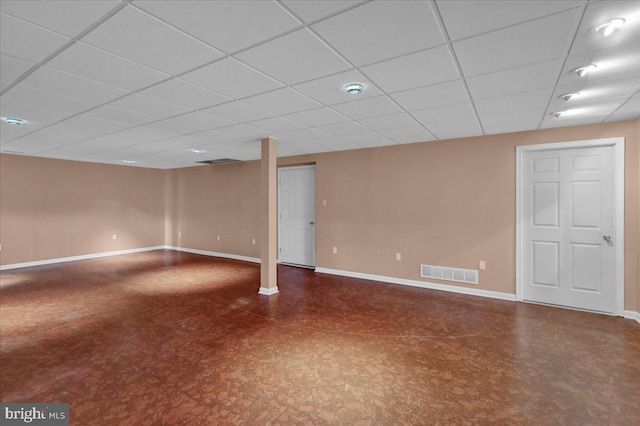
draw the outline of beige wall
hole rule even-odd
[[[10,264],[160,245],[164,245],[164,200],[163,171],[130,167],[38,158],[2,154],[0,158],[0,243],[4,244],[0,255],[0,264]],[[117,240],[111,239],[115,232]]]

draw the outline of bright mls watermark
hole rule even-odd
[[[43,426],[69,426],[69,404],[59,403],[0,403],[0,424],[5,425],[23,425],[25,424]]]

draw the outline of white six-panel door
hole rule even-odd
[[[315,266],[315,224],[316,220],[315,183],[315,167],[311,166],[301,167],[279,168],[279,258],[282,263],[286,263],[311,267]]]
[[[523,300],[533,301],[609,313],[615,313],[614,286],[614,203],[613,146],[602,147],[525,152],[522,165],[522,236]]]

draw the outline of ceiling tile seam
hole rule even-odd
[[[295,19],[303,25],[308,26],[314,25],[320,22],[327,20],[344,13],[360,7],[364,5],[373,1],[374,0],[368,0],[360,2],[353,5],[327,15],[308,22],[305,21],[289,8],[289,7],[282,3],[282,0],[273,0],[273,2],[277,4],[285,11]]]
[[[121,10],[126,7],[130,0],[124,0],[84,30],[74,37],[70,38],[65,44],[26,71],[4,89],[0,93],[0,97],[10,90],[47,63],[91,32],[109,19]]]
[[[553,100],[554,95],[564,71],[569,55],[577,37],[583,20],[587,10],[588,3],[583,3],[581,7],[582,9],[579,15],[579,18],[574,20],[574,27],[573,36],[571,39],[571,41],[566,48],[566,53],[563,60],[554,85],[554,89],[548,101],[543,114],[538,125],[535,129],[540,129],[543,124],[545,118],[548,113],[550,107]]]
[[[440,27],[449,53],[456,69],[458,75],[464,88],[467,98],[473,110],[477,122],[483,135],[486,135],[486,133],[478,112],[475,102],[472,96],[465,77],[454,49],[443,19],[437,4],[434,0],[430,0],[430,5],[437,22]]]
[[[605,117],[606,118],[602,121],[606,121],[618,111],[622,108],[629,102],[630,102],[633,97],[639,94],[640,94],[640,89],[635,92],[624,102],[617,108]]]

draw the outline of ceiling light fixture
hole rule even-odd
[[[581,93],[579,92],[576,92],[572,93],[567,93],[559,96],[565,101],[568,101],[575,96],[579,95]]]
[[[625,20],[621,18],[615,18],[595,28],[595,31],[602,35],[602,36],[607,37],[613,33],[616,30],[620,28],[625,24]]]
[[[351,95],[357,95],[361,93],[364,89],[363,85],[359,83],[352,83],[347,85],[343,88]]]
[[[591,64],[586,66],[577,68],[571,71],[577,74],[578,76],[582,77],[586,76],[589,72],[597,68],[596,64]]]
[[[137,163],[137,161],[133,160],[122,160],[123,163],[129,164],[133,164]]]
[[[191,152],[195,154],[202,154],[207,152],[207,151],[200,149],[190,149]]]
[[[18,125],[22,125],[23,124],[23,120],[19,118],[11,117],[4,117],[3,120],[6,124]]]
[[[550,114],[557,118],[559,118],[560,117],[568,111],[557,111]]]

